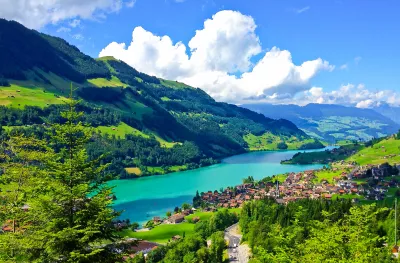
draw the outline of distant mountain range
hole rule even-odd
[[[393,108],[387,105],[383,105],[374,109],[362,109],[354,107],[348,107],[339,105],[323,104],[309,104],[305,106],[289,105],[274,105],[262,103],[256,104],[246,104],[241,106],[263,114],[267,117],[274,118],[281,118],[290,120],[309,135],[331,142],[342,140],[367,140],[376,137],[380,137],[395,133],[399,130],[400,108]]]
[[[400,124],[400,107],[394,107],[384,102],[379,102],[376,106],[372,108],[375,111],[389,118],[398,124]]]

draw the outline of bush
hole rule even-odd
[[[280,142],[277,144],[277,148],[281,150],[284,150],[288,148],[288,145],[284,142]]]

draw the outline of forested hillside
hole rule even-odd
[[[97,130],[87,148],[90,157],[93,158],[105,152],[110,153],[107,157],[111,164],[108,171],[120,174],[123,178],[141,175],[156,174],[193,168],[214,163],[223,157],[251,150],[322,147],[289,121],[271,119],[249,110],[229,104],[217,102],[200,89],[191,87],[181,83],[161,79],[141,73],[126,64],[111,57],[107,57],[96,60],[82,53],[75,47],[61,39],[30,30],[15,22],[0,20],[0,110],[0,124],[3,128],[3,133],[21,132],[46,137],[41,126],[64,121],[58,114],[65,108],[63,101],[69,96],[71,82],[74,89],[74,97],[82,99],[78,109],[85,113],[81,120]]]
[[[310,136],[325,140],[331,143],[343,140],[368,140],[388,135],[395,133],[399,129],[400,125],[389,118],[371,109],[362,109],[354,107],[347,107],[339,105],[319,104],[309,104],[305,106],[289,105],[253,104],[247,104],[242,106],[257,112],[261,113],[270,118],[282,118],[290,120]]]

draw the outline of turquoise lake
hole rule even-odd
[[[233,156],[225,159],[219,164],[207,167],[189,171],[172,173],[171,174],[146,177],[129,180],[115,180],[110,183],[115,186],[114,191],[117,197],[114,207],[118,210],[126,210],[120,218],[128,218],[133,222],[143,223],[155,216],[164,216],[167,211],[171,211],[176,207],[186,202],[191,203],[196,191],[203,192],[210,190],[218,190],[222,187],[234,186],[242,183],[242,179],[249,176],[253,176],[257,180],[265,177],[288,172],[297,172],[312,169],[317,169],[322,167],[322,165],[281,165],[279,161],[289,159],[299,151],[267,151],[263,152],[254,152]]]

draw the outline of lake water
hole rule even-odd
[[[115,186],[114,191],[117,197],[114,207],[118,210],[126,210],[120,218],[128,218],[133,222],[143,223],[155,216],[164,216],[167,211],[173,211],[174,207],[179,206],[185,202],[190,203],[197,190],[201,192],[218,190],[222,187],[234,186],[242,183],[242,179],[249,176],[253,176],[257,180],[265,177],[288,172],[297,172],[312,169],[317,169],[322,167],[322,165],[281,165],[279,161],[289,159],[298,151],[268,151],[263,152],[255,152],[238,155],[224,159],[220,164],[194,170],[128,180],[115,180],[110,183]]]

